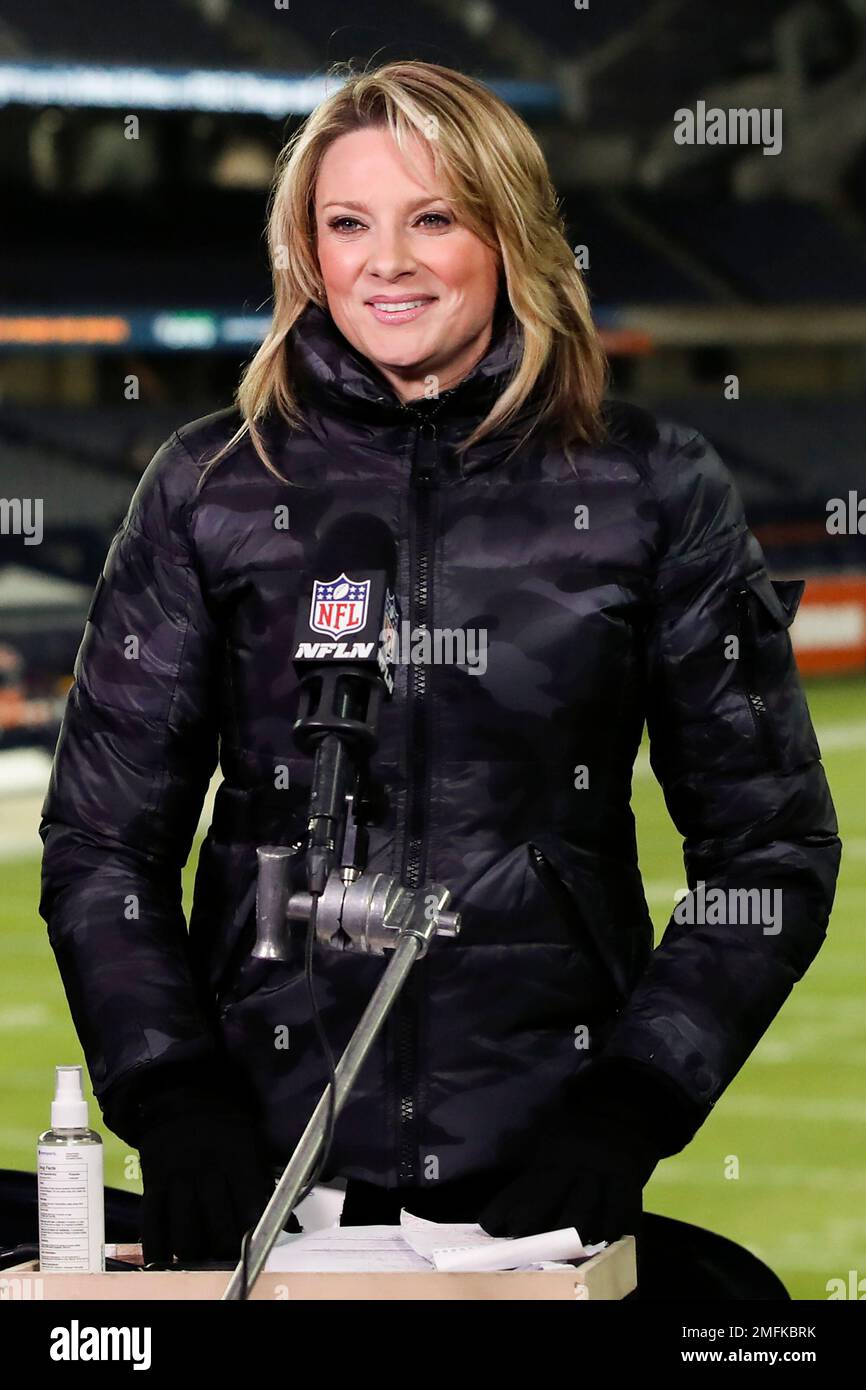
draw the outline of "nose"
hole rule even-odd
[[[405,229],[397,226],[388,228],[380,227],[371,243],[367,269],[370,274],[389,281],[405,274],[414,272],[417,266]]]

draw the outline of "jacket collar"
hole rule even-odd
[[[435,418],[439,442],[451,446],[467,436],[502,394],[519,363],[523,337],[505,296],[501,295],[496,307],[491,342],[483,358],[460,382],[431,399],[423,398],[403,403],[382,373],[346,340],[328,311],[311,301],[296,321],[286,341],[293,377],[302,406],[322,414],[347,417],[362,427],[416,425],[421,418]],[[481,441],[463,457],[462,473],[487,465],[512,448],[528,428],[536,407],[529,401],[507,428]]]

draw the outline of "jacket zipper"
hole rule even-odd
[[[408,796],[402,864],[402,880],[410,889],[419,887],[423,877],[428,765],[428,678],[423,663],[410,665],[407,731]],[[410,973],[395,1007],[398,1084],[399,1088],[398,1185],[417,1184],[417,1100],[416,1096],[418,983],[417,964]],[[431,491],[438,459],[438,444],[435,422],[419,416],[410,484],[414,500],[415,528],[414,564],[411,587],[411,629],[425,626],[429,619],[430,519],[432,503]]]
[[[754,665],[754,628],[750,605],[750,591],[746,586],[735,591],[734,599],[738,622],[740,672],[744,691],[755,729],[756,737],[772,763],[776,763],[776,749],[771,727],[769,711],[763,697],[757,688],[758,683]]]

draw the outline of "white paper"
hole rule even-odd
[[[515,1239],[493,1237],[476,1224],[443,1224],[426,1221],[411,1214],[404,1209],[401,1213],[401,1228],[408,1243],[420,1254],[430,1260],[436,1270],[442,1272],[496,1271],[510,1269],[565,1268],[568,1261],[585,1258],[604,1248],[605,1242],[585,1248],[574,1227]]]
[[[431,1262],[415,1252],[403,1237],[400,1227],[392,1225],[371,1225],[352,1227],[333,1227],[305,1234],[293,1234],[275,1244],[265,1264],[265,1271],[288,1272],[374,1272],[431,1271]]]
[[[565,1261],[587,1257],[604,1248],[605,1243],[584,1247],[575,1228],[515,1240],[493,1237],[476,1224],[442,1224],[420,1219],[403,1209],[400,1226],[382,1225],[347,1227],[336,1226],[304,1234],[281,1233],[267,1259],[265,1270],[275,1272],[398,1272],[528,1270],[561,1269],[570,1267]]]

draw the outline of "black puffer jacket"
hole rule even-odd
[[[240,417],[228,409],[181,427],[155,454],[112,543],[89,613],[42,816],[43,874],[41,905],[98,1099],[112,1128],[135,1143],[135,1086],[213,1066],[228,1070],[258,1108],[276,1166],[288,1158],[326,1081],[303,980],[303,928],[289,965],[253,960],[255,846],[295,841],[305,825],[311,762],[292,745],[296,682],[290,659],[299,591],[323,530],[346,511],[374,512],[391,526],[399,543],[398,601],[411,626],[482,634],[476,665],[401,664],[372,767],[380,794],[369,867],[448,886],[465,925],[458,941],[439,940],[417,967],[338,1124],[329,1170],[387,1185],[460,1177],[495,1165],[511,1141],[572,1102],[571,1081],[594,1063],[639,1082],[650,1104],[675,1097],[687,1119],[668,1147],[682,1147],[749,1055],[823,942],[840,858],[837,823],[787,634],[803,584],[771,581],[727,470],[701,434],[623,404],[608,405],[609,440],[572,458],[535,435],[508,458],[532,411],[458,461],[453,447],[489,408],[516,359],[514,327],[505,322],[480,366],[439,400],[403,407],[379,373],[311,305],[290,340],[307,425],[291,437],[272,423],[268,443],[288,485],[271,477],[247,443],[217,466],[196,494],[201,461],[230,436]],[[645,719],[653,764],[684,845],[690,887],[780,890],[781,929],[725,911],[693,924],[673,919],[656,951],[637,861],[629,782]],[[317,994],[334,1054],[342,1051],[385,965],[382,959],[316,949]],[[199,862],[188,938],[181,910],[180,877],[217,758],[224,777]]]

